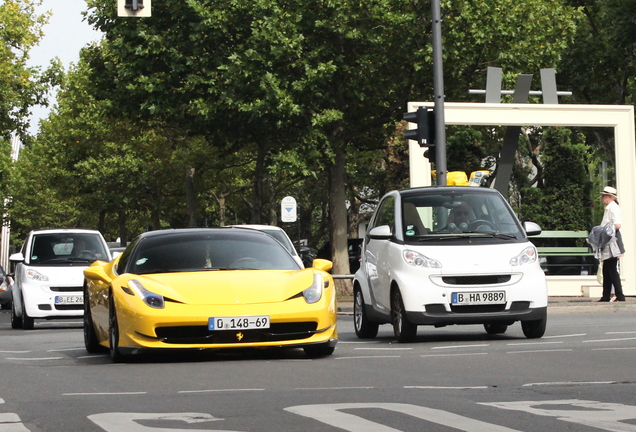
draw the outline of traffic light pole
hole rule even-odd
[[[432,0],[431,4],[432,14],[432,32],[433,66],[434,102],[435,119],[436,151],[435,165],[437,181],[437,185],[446,185],[447,179],[446,144],[445,126],[444,105],[444,93],[443,70],[441,18],[440,4],[440,0]]]

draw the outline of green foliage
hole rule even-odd
[[[543,187],[525,187],[521,189],[521,195],[520,212],[524,220],[531,220],[538,223],[544,230],[587,230],[593,225],[590,201],[591,184],[587,169],[589,161],[589,148],[585,142],[585,137],[580,134],[573,134],[572,130],[567,128],[548,128],[543,130],[542,139],[541,163],[543,170]]]

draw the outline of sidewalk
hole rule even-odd
[[[555,314],[578,313],[597,313],[636,312],[636,298],[628,296],[626,302],[598,302],[598,298],[578,297],[550,297],[548,304],[548,314]],[[340,297],[338,300],[338,313],[342,315],[353,315],[353,301],[352,297]]]

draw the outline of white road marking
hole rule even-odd
[[[561,338],[574,337],[580,337],[585,336],[588,334],[586,333],[583,333],[581,334],[560,335],[544,336],[543,337],[542,339]]]
[[[523,384],[522,387],[545,386],[552,386],[575,385],[585,385],[608,384],[615,384],[615,381],[565,381],[563,382],[553,382],[535,383],[531,383]]]
[[[52,357],[32,358],[13,358],[9,357],[4,359],[8,360],[27,361],[38,361],[53,360],[57,360],[65,358],[63,357]]]
[[[561,341],[557,341],[553,342],[529,342],[513,343],[509,343],[506,345],[511,346],[528,346],[539,345],[558,344],[563,344],[563,342]]]
[[[488,355],[488,353],[481,352],[479,353],[464,353],[444,354],[429,354],[421,355],[421,357],[454,357],[467,356],[484,355]]]
[[[488,386],[460,386],[456,387],[452,386],[404,386],[405,389],[432,389],[453,390],[457,390],[484,389],[488,389]]]
[[[149,393],[147,392],[86,392],[84,393],[64,393],[61,395],[66,396],[100,396],[121,395],[141,395]]]
[[[339,357],[335,358],[335,360],[341,360],[360,359],[367,359],[386,358],[399,358],[402,356],[397,355],[395,356],[359,356]]]
[[[393,350],[397,351],[400,350],[411,350],[414,348],[408,347],[401,348],[397,347],[386,347],[388,348],[380,347],[361,347],[357,348],[354,348],[354,350],[384,350],[388,351]]]
[[[570,352],[574,350],[570,349],[556,349],[548,350],[550,349],[546,349],[544,350],[532,350],[514,351],[505,352],[508,354],[516,354],[535,353],[556,352]]]
[[[608,342],[627,341],[632,340],[636,340],[636,337],[632,338],[623,338],[609,339],[591,340],[587,340],[581,341],[584,343],[589,343]]]
[[[313,388],[296,388],[293,390],[362,390],[373,389],[376,387],[368,387],[362,386],[364,387],[333,387]]]
[[[214,389],[192,390],[187,390],[179,391],[177,392],[182,394],[191,393],[203,393],[224,392],[241,392],[260,391],[264,391],[265,389],[260,388],[256,388],[248,389],[250,388],[247,388],[243,389]]]
[[[471,345],[465,345],[445,346],[438,346],[430,348],[433,350],[442,349],[456,349],[467,348],[482,347],[486,347],[490,345],[491,344],[475,344]]]

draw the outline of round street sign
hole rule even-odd
[[[297,204],[295,198],[287,196],[281,200],[281,222],[296,222],[297,218]]]

